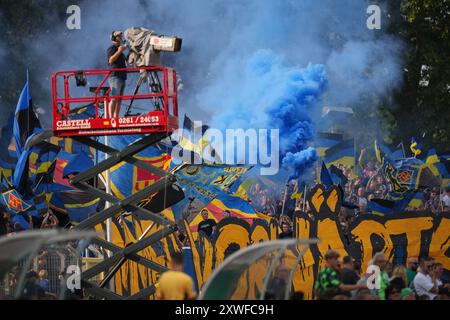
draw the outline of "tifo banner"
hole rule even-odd
[[[187,194],[200,198],[203,202],[208,203],[217,196],[220,192],[228,189],[239,177],[247,172],[252,167],[248,166],[242,166],[238,165],[234,166],[226,165],[194,165],[186,164],[181,166],[178,170],[174,171],[180,183],[188,189]]]
[[[223,220],[225,210],[229,211],[229,215],[233,217],[237,217],[245,220],[251,224],[257,218],[262,216],[257,213],[250,203],[237,196],[234,196],[223,193],[221,193],[217,198],[213,199],[210,203],[206,205],[202,211],[204,210],[208,211],[209,218],[217,222]],[[199,223],[204,220],[200,212],[195,217],[192,221],[189,221],[190,229],[193,233],[195,239],[197,239],[197,232]]]
[[[338,219],[330,215],[322,215],[313,220],[303,213],[297,213],[294,218],[295,234],[296,238],[319,238],[320,242],[316,245],[312,245],[305,253],[297,267],[293,282],[294,290],[303,292],[305,299],[312,299],[314,282],[320,269],[324,264],[323,257],[326,251],[331,248],[339,251],[341,256],[350,255],[361,263],[362,270],[366,269],[370,260],[376,252],[384,252],[391,261],[405,261],[409,257],[427,254],[442,263],[447,272],[450,271],[450,257],[445,253],[449,248],[448,240],[450,224],[450,213],[443,213],[437,216],[426,212],[409,214],[397,213],[384,217],[380,217],[373,215],[366,215],[358,218],[350,228],[351,241],[348,244],[339,226]],[[191,237],[191,243],[198,287],[201,287],[211,274],[212,270],[218,266],[228,255],[242,248],[260,241],[276,240],[277,225],[273,223],[269,225],[261,220],[251,226],[244,220],[233,218],[223,220],[218,224],[215,237],[211,240],[206,237],[201,237],[197,245]],[[253,273],[250,267],[248,277],[236,291],[233,298],[240,299],[254,299],[258,297],[258,288],[262,288],[262,283],[252,281]],[[290,268],[295,259],[296,253],[287,254],[285,264]]]
[[[177,220],[180,220],[186,207],[190,201],[196,200],[204,207],[214,199],[226,191],[244,174],[253,167],[237,165],[233,166],[227,165],[200,165],[182,164],[177,168],[173,169],[173,173],[176,175],[178,184],[181,186],[185,194],[185,199],[172,207]]]
[[[150,287],[156,283],[161,272],[145,267],[132,260],[126,260],[114,276],[115,292],[122,296],[131,296],[137,293],[144,288]],[[146,237],[152,236],[163,228],[161,225],[155,224],[148,220],[142,220],[130,216],[118,220],[114,219],[112,226],[112,242],[119,247],[123,248],[137,241],[142,234],[147,231]],[[161,268],[167,268],[171,260],[172,253],[180,251],[178,243],[175,234],[170,235],[138,252],[141,259],[146,259],[152,262],[152,264]],[[106,234],[106,224],[100,224],[96,226],[96,230],[101,232],[103,235]],[[173,216],[170,211],[166,210],[162,212],[169,219],[173,221]],[[151,293],[148,298],[152,298]]]
[[[323,256],[329,248],[338,250],[342,256],[351,255],[361,264],[361,269],[365,271],[370,260],[376,252],[384,252],[389,260],[404,263],[408,257],[431,256],[444,266],[446,273],[450,271],[449,241],[450,213],[446,211],[436,215],[430,212],[400,212],[382,217],[368,214],[357,217],[349,228],[347,238],[342,232],[337,215],[340,209],[341,196],[338,187],[327,189],[322,185],[318,185],[309,192],[309,201],[314,214],[313,218],[302,212],[294,213],[293,220],[295,237],[300,239],[317,238],[321,241],[310,247],[305,253],[297,266],[293,283],[294,291],[303,291],[305,299],[312,299],[314,282],[324,263]],[[263,241],[276,240],[279,227],[274,219],[269,223],[262,219],[255,219],[252,225],[242,219],[231,217],[220,221],[211,240],[202,233],[196,241],[186,221],[185,223],[192,251],[192,258],[197,286],[201,288],[213,271],[217,267],[232,253],[247,246]],[[233,299],[256,299],[262,286],[261,277],[257,277],[258,272],[264,271],[264,267],[259,263],[251,267],[233,295]],[[137,279],[137,265],[134,272],[126,272],[121,269],[120,282],[116,279],[116,285],[121,284],[117,289],[121,292],[129,291],[128,282],[140,286],[141,282]],[[288,252],[283,263],[292,268],[297,252]],[[168,250],[168,242],[173,244],[174,238],[164,240],[163,251],[167,255],[176,250]],[[171,259],[169,255],[166,259],[155,254],[159,260],[166,261]],[[147,256],[152,260],[153,252]]]

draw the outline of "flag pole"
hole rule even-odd
[[[353,167],[353,174],[356,178],[358,171],[357,173],[356,162],[356,139],[352,139],[354,140],[354,158],[353,162],[354,160]]]
[[[403,158],[406,158],[406,153],[404,148],[404,144],[402,140],[400,144],[401,145],[403,154]]]
[[[306,191],[307,187],[305,182],[305,184],[303,196],[303,202],[302,211],[305,212],[306,204],[306,193],[307,189]]]
[[[30,102],[31,99],[29,99],[30,97],[30,90],[29,75],[29,71],[27,67],[27,102],[28,106],[27,119],[27,134],[30,135],[30,118],[31,112],[33,112],[31,103]],[[24,143],[24,145],[26,141],[25,139]]]

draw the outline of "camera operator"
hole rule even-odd
[[[113,43],[107,50],[108,65],[112,68],[126,68],[126,59],[123,53],[127,47],[124,44],[121,31],[113,31],[111,35],[111,39]],[[124,92],[127,75],[126,71],[114,71],[109,78],[109,82],[111,89],[111,96],[122,96]],[[122,99],[120,98],[113,98],[109,103],[107,110],[107,117],[111,118],[114,117],[119,117],[120,110]]]

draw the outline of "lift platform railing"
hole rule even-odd
[[[140,67],[113,69],[78,70],[55,72],[51,76],[52,87],[53,130],[57,136],[80,136],[87,135],[92,136],[101,135],[162,132],[173,131],[178,127],[178,104],[176,71],[172,68],[161,66],[151,66],[147,67]],[[136,83],[127,83],[129,88],[133,87],[135,91],[121,95],[111,95],[111,90],[109,86],[109,80],[113,72],[126,72],[128,77],[137,75]],[[109,116],[106,111],[106,107],[112,99],[120,99],[123,103],[121,109],[123,114],[116,118]],[[136,114],[131,114],[131,110],[135,101],[144,102],[144,107]],[[85,87],[89,84],[89,88]]]

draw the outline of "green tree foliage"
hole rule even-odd
[[[435,147],[441,152],[449,151],[450,141],[450,128],[449,124],[450,100],[450,0],[404,0],[402,1],[394,1],[392,7],[393,13],[397,18],[390,30],[394,35],[403,38],[405,43],[404,62],[404,82],[401,88],[394,95],[392,104],[380,106],[380,112],[384,117],[385,126],[392,142],[397,144],[401,141],[408,145],[412,135],[427,147]],[[400,11],[397,16],[395,10]]]

